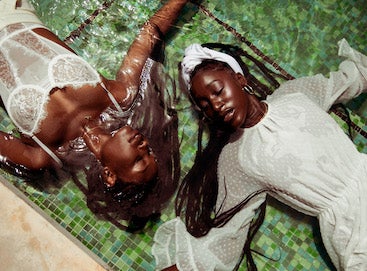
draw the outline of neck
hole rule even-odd
[[[267,104],[260,101],[259,101],[257,97],[249,94],[249,98],[248,100],[249,102],[247,106],[248,106],[248,112],[246,118],[246,120],[243,126],[243,128],[248,128],[252,127],[261,121],[266,114],[267,112]]]

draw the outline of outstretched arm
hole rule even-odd
[[[333,104],[340,103],[344,103],[358,96],[362,93],[367,91],[367,56],[357,51],[351,47],[345,39],[344,39],[339,42],[339,56],[346,58],[339,66],[339,70],[330,73],[328,77],[319,74],[312,76],[299,78],[295,80],[291,80],[284,83],[271,95],[272,99],[273,99],[279,95],[290,94],[296,92],[301,92],[307,96],[327,112]]]
[[[139,87],[140,77],[141,73],[146,61],[150,56],[153,51],[155,46],[161,41],[162,37],[168,32],[170,28],[176,20],[181,10],[189,0],[170,0],[161,8],[145,23],[140,32],[130,47],[117,74],[116,80],[120,82],[126,93],[125,105],[129,106],[134,99]]]

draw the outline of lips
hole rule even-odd
[[[233,108],[230,108],[226,110],[222,116],[223,116],[223,121],[226,122],[230,122],[233,118],[235,112]]]

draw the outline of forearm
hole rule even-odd
[[[153,24],[159,27],[160,32],[164,35],[169,31],[172,25],[173,25],[184,6],[190,1],[187,0],[170,0],[159,10],[157,11],[155,15],[152,16],[148,22],[149,23]]]
[[[145,23],[140,32],[130,47],[121,65],[116,77],[117,80],[123,83],[127,92],[128,100],[133,100],[138,89],[140,80],[141,73],[146,61],[151,55],[156,45],[161,42],[163,37],[169,30],[176,20],[182,9],[189,0],[170,0],[160,9]]]
[[[125,63],[131,64],[132,60],[136,61],[142,59],[144,65],[146,58],[148,58],[153,50],[156,44],[158,44],[171,28],[174,24],[178,17],[181,11],[188,1],[189,0],[169,0],[166,4],[157,11],[144,25],[141,29],[139,34],[130,47],[126,56],[124,59],[122,66],[123,67]]]
[[[39,147],[30,145],[23,142],[22,140],[11,135],[0,131],[0,155],[2,159],[10,160],[13,163],[24,166],[31,170],[37,170],[46,167],[51,166],[51,160],[47,154]]]

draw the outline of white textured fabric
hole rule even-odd
[[[20,0],[21,5],[20,7],[16,7],[17,0],[0,0],[0,31],[6,26],[12,24],[23,22],[31,23],[42,24],[41,22],[34,13],[34,9],[27,0]]]
[[[243,71],[237,61],[231,56],[227,54],[223,53],[204,47],[199,44],[192,44],[185,49],[184,57],[181,63],[182,70],[181,71],[183,79],[187,89],[190,89],[191,85],[190,81],[190,77],[196,66],[200,64],[204,60],[211,59],[227,63],[235,72],[243,75]]]
[[[113,96],[105,87],[98,72],[84,60],[65,48],[33,32],[32,29],[37,28],[44,28],[43,25],[31,23],[18,23],[5,26],[0,32],[0,95],[9,116],[20,131],[24,134],[32,137],[39,146],[44,150],[61,166],[61,162],[53,152],[34,135],[39,132],[40,124],[47,117],[46,107],[49,100],[49,93],[55,88],[61,88],[70,86],[76,89],[86,85],[95,86],[99,83],[119,112],[123,111]]]
[[[28,24],[16,24],[5,27],[1,32],[0,41],[0,93],[4,104],[10,117],[22,133],[31,136],[37,133],[41,122],[46,116],[46,107],[50,91],[55,87],[62,88],[66,86],[71,85],[76,88],[86,84],[95,85],[100,82],[100,78],[97,72],[85,61],[68,50],[53,42],[34,33],[31,29],[38,27],[40,25]]]
[[[218,208],[223,202],[223,211],[231,208],[253,192],[264,188],[274,191],[270,194],[290,206],[306,214],[318,217],[324,244],[337,270],[367,270],[367,155],[358,152],[353,144],[336,123],[326,112],[333,103],[347,100],[358,95],[367,88],[367,58],[349,47],[344,39],[340,44],[339,54],[350,58],[340,64],[340,70],[330,74],[330,79],[319,75],[293,80],[284,84],[267,99],[269,112],[256,126],[236,132],[223,150],[220,157],[218,167],[219,189],[217,203]],[[154,236],[155,243],[152,250],[159,270],[176,263],[180,270],[231,270],[237,260],[247,234],[249,224],[254,214],[253,210],[263,202],[264,196],[260,195],[248,206],[240,211],[233,219],[222,228],[213,229],[204,237],[196,239],[188,234],[181,220],[177,218],[162,225]],[[168,253],[173,246],[177,254]],[[225,238],[231,234],[233,238]]]

